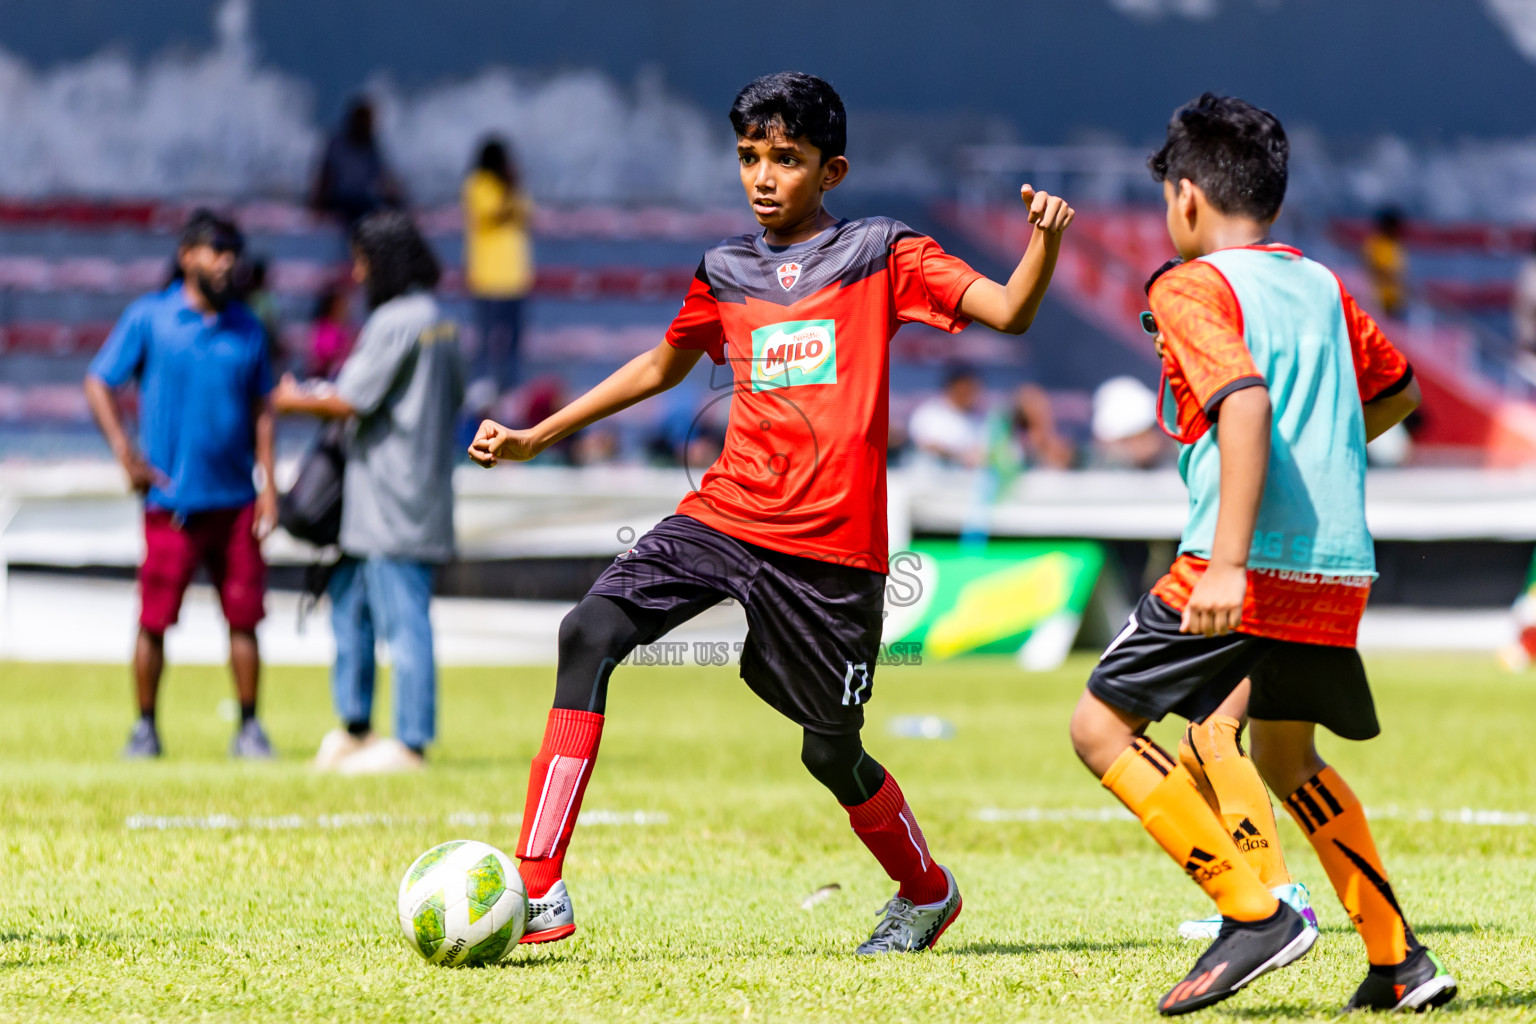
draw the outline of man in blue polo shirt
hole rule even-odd
[[[177,253],[177,278],[164,290],[138,299],[126,310],[89,368],[84,387],[93,415],[134,489],[145,497],[145,556],[139,575],[142,614],[133,662],[140,715],[124,753],[129,757],[155,757],[162,752],[155,721],[157,692],[164,665],[164,633],[177,620],[184,592],[200,564],[217,588],[230,632],[230,662],[241,710],[241,723],[230,748],[233,757],[270,758],[274,754],[255,714],[260,662],[255,628],[264,615],[265,566],[259,545],[276,522],[277,497],[274,485],[272,374],[262,323],[236,298],[233,273],[243,242],[236,225],[202,208],[193,213],[182,232]],[[138,444],[128,438],[114,391],[136,381],[139,391]],[[259,494],[253,478],[257,462],[262,469]]]

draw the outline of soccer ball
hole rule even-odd
[[[407,943],[431,963],[443,966],[468,966],[496,963],[517,945],[527,924],[527,899],[525,886],[514,863],[501,851],[483,842],[457,839],[431,848],[413,863],[401,881],[398,896],[399,920]]]

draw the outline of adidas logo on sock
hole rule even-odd
[[[1203,883],[1233,868],[1229,861],[1219,859],[1214,855],[1197,847],[1191,850],[1190,857],[1183,869],[1198,883]]]
[[[1233,840],[1241,852],[1248,852],[1252,850],[1269,848],[1269,844],[1249,818],[1245,817],[1241,821],[1238,828],[1232,832]]]

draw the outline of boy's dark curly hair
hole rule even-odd
[[[1279,211],[1287,186],[1289,145],[1283,128],[1275,115],[1242,100],[1208,92],[1177,109],[1169,123],[1165,144],[1147,160],[1154,180],[1176,182],[1186,178],[1200,187],[1216,210],[1229,215],[1250,217],[1264,222],[1273,219]]]
[[[782,124],[785,135],[791,138],[804,137],[820,151],[823,163],[835,157],[844,155],[846,148],[846,113],[841,98],[829,83],[816,76],[799,72],[781,72],[756,78],[739,92],[730,111],[730,121],[738,136],[753,139],[763,138],[775,123]]]
[[[387,210],[368,215],[354,227],[351,237],[352,248],[367,262],[366,292],[370,308],[375,308],[415,288],[430,289],[435,287],[441,276],[440,264],[426,240],[410,218],[402,212]]]

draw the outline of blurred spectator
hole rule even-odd
[[[218,591],[230,638],[230,658],[242,719],[231,746],[232,757],[272,758],[273,752],[256,715],[260,660],[255,628],[264,615],[265,566],[259,544],[276,522],[277,498],[274,483],[272,371],[264,329],[249,308],[237,300],[234,273],[243,242],[236,225],[202,208],[192,214],[180,235],[177,258],[178,278],[162,291],[139,299],[126,310],[90,366],[84,387],[92,413],[136,492],[144,496],[145,555],[139,574],[141,610],[133,664],[140,715],[123,755],[132,758],[158,757],[162,751],[156,724],[157,695],[164,666],[164,634],[177,620],[186,588],[201,565]],[[132,382],[139,387],[139,439],[129,440],[113,392]],[[259,494],[252,478],[259,463],[262,480]]]
[[[340,370],[351,350],[353,340],[348,321],[350,304],[348,291],[340,285],[332,285],[322,290],[316,300],[310,335],[310,341],[305,368],[307,376],[332,380]]]
[[[264,257],[257,257],[252,260],[246,273],[244,292],[244,302],[261,324],[266,336],[269,357],[275,366],[281,358],[282,322],[281,314],[276,298],[268,288],[268,260]]]
[[[954,364],[946,369],[942,390],[917,406],[908,423],[909,437],[920,461],[969,468],[979,467],[985,459],[988,445],[988,430],[983,383],[978,373],[968,365]]]
[[[312,205],[316,210],[339,220],[348,234],[361,219],[378,210],[404,205],[404,192],[384,161],[376,136],[373,106],[368,100],[359,97],[351,102],[340,129],[327,142],[314,186]]]
[[[1386,208],[1377,213],[1373,230],[1366,238],[1362,247],[1362,259],[1375,290],[1377,302],[1388,317],[1400,318],[1406,310],[1408,259],[1406,250],[1401,240],[1404,224],[1402,213],[1394,208]]]
[[[1147,470],[1170,464],[1175,449],[1158,425],[1156,395],[1135,377],[1121,376],[1106,380],[1093,393],[1091,427],[1094,444],[1089,464],[1094,468]]]
[[[1026,462],[1054,469],[1066,469],[1073,465],[1075,455],[1072,444],[1057,432],[1049,394],[1036,384],[1023,384],[1016,390],[1013,402],[1013,426],[1022,443]]]
[[[583,466],[608,465],[618,462],[620,454],[619,436],[615,430],[599,426],[589,427],[575,435],[571,455],[572,465]]]
[[[692,474],[699,474],[708,469],[719,457],[723,449],[727,422],[722,420],[722,413],[728,412],[729,403],[710,402],[701,412],[687,394],[674,391],[662,400],[666,408],[647,444],[648,461],[656,465],[686,467]]]
[[[520,383],[520,347],[524,298],[531,289],[534,275],[529,223],[532,207],[521,187],[519,172],[505,140],[493,136],[484,141],[463,188],[466,287],[474,301],[479,344],[470,401],[475,409],[488,409],[496,396]]]
[[[1054,468],[1069,468],[1074,458],[1071,445],[1057,433],[1049,395],[1037,385],[1025,384],[1016,389],[1006,410],[996,416],[989,414],[982,379],[974,368],[957,363],[946,370],[942,391],[917,405],[906,428],[918,463],[977,469],[995,456],[1017,468],[1022,461]]]
[[[1536,359],[1536,233],[1533,233],[1532,249],[1522,262],[1517,274],[1514,286],[1512,311],[1515,336],[1519,352]]]
[[[333,388],[304,388],[287,376],[273,397],[279,409],[355,420],[346,455],[339,561],[328,585],[337,653],[332,678],[333,701],[342,726],[323,737],[315,766],[355,775],[418,769],[435,734],[436,680],[430,601],[437,569],[454,554],[452,470],[456,451],[454,424],[464,394],[463,374],[454,325],[444,321],[432,290],[439,280],[440,268],[426,240],[402,212],[379,212],[362,220],[353,235],[355,279],[365,288],[372,311]],[[396,737],[376,740],[371,731],[375,675],[375,636],[387,641],[393,668]]]

